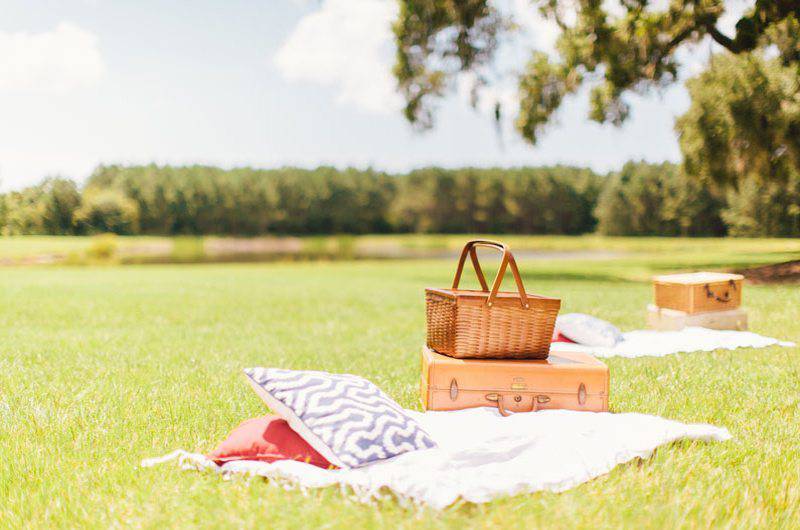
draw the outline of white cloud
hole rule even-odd
[[[93,34],[69,22],[62,22],[56,26],[54,30],[40,33],[14,32],[0,32],[0,90],[46,92],[60,92],[91,85],[99,81],[106,69],[98,46],[98,38]]]
[[[532,48],[553,55],[555,54],[555,43],[560,33],[560,29],[556,23],[543,17],[535,4],[529,0],[494,0],[494,4],[501,12],[511,16],[519,28],[518,38],[521,42],[514,43],[518,46],[522,43],[526,49]]]
[[[393,45],[391,25],[397,14],[397,3],[392,0],[324,0],[320,8],[302,18],[274,56],[273,61],[279,72],[288,80],[305,81],[336,88],[339,103],[354,104],[371,112],[395,112],[401,104],[391,71],[393,60]]]
[[[391,71],[394,58],[394,44],[390,25],[397,15],[397,3],[393,0],[324,0],[318,9],[303,17],[274,56],[273,61],[280,73],[287,79],[314,83],[335,88],[339,103],[352,104],[368,111],[379,113],[394,113],[402,106]],[[536,7],[528,0],[493,0],[494,7],[513,18],[519,29],[498,51],[497,60],[492,67],[493,86],[483,89],[478,109],[485,113],[493,113],[494,101],[501,100],[506,108],[512,108],[516,101],[516,75],[529,57],[531,48],[553,53],[555,41],[559,30],[556,24],[543,18]],[[474,78],[470,74],[459,77],[456,91],[462,101],[467,101]]]
[[[732,37],[735,35],[735,25],[746,12],[753,8],[755,4],[755,0],[729,0],[725,5],[725,11],[718,21],[718,26],[721,31]]]

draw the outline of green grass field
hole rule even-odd
[[[687,422],[708,422],[729,428],[736,439],[723,443],[680,443],[660,448],[652,458],[618,467],[608,475],[561,494],[543,493],[506,498],[481,506],[461,504],[441,512],[407,509],[390,500],[373,505],[358,504],[334,489],[306,492],[288,491],[262,480],[224,480],[215,475],[180,471],[174,464],[142,469],[139,460],[181,448],[208,452],[238,422],[266,412],[262,403],[242,379],[241,368],[258,365],[357,373],[370,379],[405,406],[418,408],[418,350],[424,339],[423,287],[448,285],[455,266],[450,259],[252,264],[0,268],[0,527],[98,527],[437,528],[798,527],[800,523],[800,360],[794,347],[676,355],[663,358],[611,359],[611,410],[652,413]],[[604,317],[626,330],[644,326],[644,308],[652,295],[647,276],[657,271],[778,261],[797,249],[795,241],[618,240],[632,254],[605,260],[520,260],[527,289],[563,298],[563,311],[581,311]],[[745,299],[754,331],[791,340],[800,340],[800,286],[746,286]],[[580,239],[554,238],[552,249],[581,247]]]

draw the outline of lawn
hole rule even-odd
[[[687,422],[708,422],[729,428],[736,439],[723,443],[679,443],[659,449],[651,459],[620,466],[608,475],[561,494],[540,493],[503,499],[481,506],[460,504],[441,512],[407,509],[390,500],[373,505],[358,504],[334,489],[306,492],[288,491],[259,479],[226,481],[215,475],[181,471],[171,464],[142,470],[140,460],[180,448],[208,452],[237,422],[266,412],[262,403],[242,379],[241,368],[258,365],[355,373],[369,378],[405,406],[418,408],[419,347],[424,341],[423,287],[449,285],[454,266],[451,260],[361,261],[287,263],[63,267],[0,267],[0,450],[0,527],[332,527],[446,528],[617,527],[797,527],[800,523],[800,375],[797,349],[781,348],[676,355],[663,358],[611,359],[611,410],[652,413]],[[652,294],[646,276],[655,271],[764,262],[794,250],[778,241],[676,243],[672,240],[631,240],[618,242],[635,253],[607,260],[519,260],[528,290],[563,298],[563,310],[597,314],[628,330],[644,326],[644,309]],[[791,340],[800,340],[800,287],[790,286],[746,286],[745,299],[754,331]]]

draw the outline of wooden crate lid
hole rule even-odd
[[[731,280],[743,280],[744,276],[737,274],[714,272],[696,272],[692,273],[683,273],[654,276],[653,281],[659,283],[664,283],[690,285],[723,282],[727,282]]]

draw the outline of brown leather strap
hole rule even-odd
[[[487,400],[496,402],[498,410],[501,416],[506,417],[513,415],[508,412],[505,408],[503,404],[503,394],[498,393],[496,394],[488,394],[486,397]],[[530,412],[535,412],[537,409],[537,403],[536,396],[532,396],[531,407]]]
[[[707,297],[713,299],[718,302],[725,303],[730,302],[731,298],[730,290],[726,290],[722,297],[716,294],[710,289],[710,284],[706,283],[704,286],[704,290]],[[736,290],[736,284],[733,280],[729,280],[728,284],[730,289],[734,291]]]
[[[469,254],[479,282],[483,291],[490,291],[478,260],[475,248],[479,246],[496,249],[502,253],[502,260],[486,303],[491,308],[499,291],[506,269],[510,266],[520,297],[520,301],[523,308],[529,308],[529,302],[514,258],[507,246],[499,242],[488,240],[474,240],[467,242],[461,254],[452,287],[453,291],[457,289],[459,285],[467,255]]]

